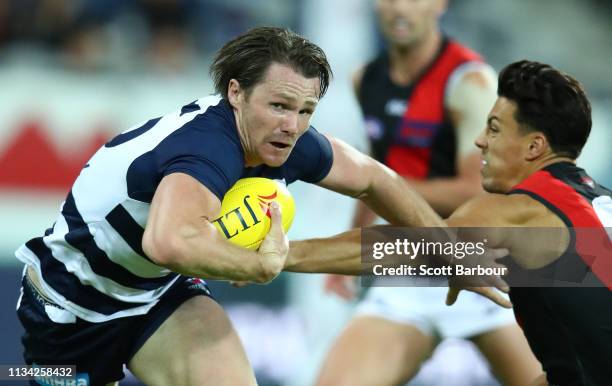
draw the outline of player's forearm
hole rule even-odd
[[[167,235],[162,241],[143,243],[143,247],[148,256],[157,264],[165,267],[174,272],[185,275],[209,279],[239,281],[264,282],[271,280],[270,274],[265,272],[260,262],[260,257],[256,252],[235,246],[224,239],[214,230],[196,230],[192,229],[173,235]]]
[[[353,229],[346,232],[327,238],[313,239],[298,241],[291,241],[289,255],[285,264],[284,271],[307,273],[327,273],[351,275],[359,275],[363,273],[371,273],[374,266],[383,264],[378,260],[363,257],[363,253],[372,254],[372,239],[369,245],[362,245],[362,229]],[[447,260],[418,256],[408,259],[404,258],[400,255],[386,258],[384,263],[385,267],[394,267],[399,265],[416,267],[426,263],[434,265],[444,262],[448,264]],[[378,236],[372,233],[369,238],[375,238],[379,240],[390,241],[392,234],[386,233],[387,226],[377,226],[368,228],[367,232],[379,232]],[[437,232],[439,236],[446,241],[446,233]]]
[[[258,283],[264,283],[272,279],[274,275],[270,276],[265,273],[257,253],[233,245],[226,241],[212,246],[208,246],[204,249],[199,251],[195,250],[190,256],[175,260],[175,263],[167,267],[173,271],[185,275],[218,280],[241,281],[248,281]]]
[[[440,217],[422,197],[406,183],[404,179],[389,169],[380,165],[384,170],[380,173],[374,173],[375,177],[371,182],[369,188],[361,198],[363,202],[391,224],[396,225],[416,227],[444,227],[445,224]]]
[[[315,273],[334,273],[352,275],[356,275],[360,274],[362,268],[361,259],[361,229],[354,229],[329,238],[313,239],[290,242],[289,255],[286,262],[284,270],[292,272]]]
[[[409,185],[428,202],[438,214],[444,217],[448,217],[460,206],[465,202],[482,192],[479,182],[467,179],[449,178],[438,178],[425,181],[408,180]]]

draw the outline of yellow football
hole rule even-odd
[[[231,242],[239,246],[254,250],[258,248],[270,229],[271,222],[269,209],[269,205],[274,201],[278,202],[281,210],[283,228],[286,233],[289,229],[295,215],[295,206],[293,198],[284,184],[271,179],[256,177],[251,177],[238,180],[235,185],[230,188],[224,196],[222,201],[220,215],[214,222],[217,229],[222,234]]]

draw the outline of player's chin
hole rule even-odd
[[[281,151],[277,151],[269,152],[263,155],[262,158],[264,162],[267,166],[274,167],[279,167],[283,165],[288,159],[290,154],[290,150],[287,151],[283,150]]]
[[[496,181],[490,178],[487,178],[483,177],[482,184],[483,190],[484,190],[489,193],[494,193],[503,194],[507,193],[507,189],[506,189],[500,184]]]
[[[293,148],[293,145],[285,145],[276,143],[267,143],[260,147],[260,156],[264,163],[269,166],[274,167],[278,167],[286,162]]]

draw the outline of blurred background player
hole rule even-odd
[[[411,184],[441,216],[446,217],[465,201],[480,193],[480,158],[473,144],[495,99],[496,82],[494,70],[476,53],[446,36],[440,30],[438,20],[446,8],[446,0],[377,0],[377,7],[380,26],[388,46],[378,57],[357,72],[354,77],[354,88],[363,113],[373,157],[386,164],[408,180]],[[414,282],[412,287],[372,287],[357,308],[356,315],[332,347],[320,373],[318,385],[393,385],[405,383],[416,375],[422,363],[431,356],[442,338],[469,338],[484,355],[498,379],[505,385],[524,385],[536,377],[541,370],[511,312],[480,299],[472,294],[462,297],[453,308],[441,306],[446,290],[443,282],[437,287],[425,287],[428,282]],[[325,283],[329,290],[349,299],[352,295],[353,277],[331,275]],[[375,221],[376,215],[359,201],[353,220],[353,227],[367,226]]]

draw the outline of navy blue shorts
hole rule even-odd
[[[25,329],[22,341],[24,348],[24,359],[27,364],[48,365],[76,365],[77,379],[89,379],[88,384],[96,386],[118,381],[124,377],[123,367],[135,354],[164,321],[184,302],[192,297],[201,295],[210,297],[210,290],[201,280],[182,277],[163,295],[158,303],[145,315],[115,319],[107,322],[93,323],[77,318],[75,323],[66,324],[56,323],[49,319],[44,309],[45,305],[59,307],[43,299],[25,276],[22,282],[23,295],[17,313],[20,320]],[[32,381],[33,386],[40,384]]]

